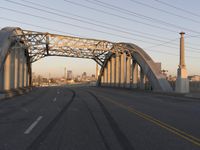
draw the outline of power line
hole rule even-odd
[[[125,31],[121,29],[117,29],[112,27],[110,27],[103,25],[98,24],[91,22],[86,21],[81,19],[79,19],[72,17],[61,14],[56,13],[51,11],[49,11],[42,9],[27,5],[21,3],[15,2],[11,0],[4,0],[10,2],[10,3],[14,3],[14,4],[26,7],[37,10],[51,14],[61,17],[68,18],[66,19],[71,19],[77,21],[85,23],[92,25],[94,25],[105,29],[109,29],[110,30],[119,32],[133,36],[136,35],[136,36],[145,38],[156,41],[165,42],[162,40],[150,37],[143,35],[132,33]]]
[[[50,20],[54,22],[58,22],[58,20],[53,20],[53,19],[45,18],[45,17],[37,16],[37,15],[30,14],[25,12],[22,12],[22,11],[17,11],[17,10],[9,9],[9,8],[3,8],[3,7],[0,7],[0,8],[6,9],[11,11],[14,11],[14,12],[21,13],[21,14],[26,14],[26,15],[34,16],[34,17],[41,18],[41,19],[44,19],[49,21]],[[103,33],[108,34],[110,35],[110,33],[107,32],[103,32]],[[83,28],[82,26],[78,26],[79,28]],[[146,43],[150,43],[145,41],[142,41]],[[61,22],[59,21],[60,23],[65,23],[65,22]],[[115,36],[118,36],[118,35],[114,34]],[[89,28],[89,30],[91,30],[91,28]],[[123,37],[123,38],[127,38],[127,37]],[[72,24],[70,24],[71,26]],[[102,31],[100,31],[102,33]],[[73,26],[75,26],[73,25]],[[37,26],[38,27],[38,26]],[[76,26],[77,27],[77,26]],[[85,29],[85,28],[84,28]],[[87,28],[88,29],[88,28]],[[98,32],[99,32],[99,31]],[[113,35],[113,34],[112,34]],[[167,47],[167,46],[166,47]]]
[[[99,30],[93,28],[87,27],[82,26],[73,24],[66,22],[65,22],[58,20],[50,18],[48,18],[41,16],[36,15],[21,11],[17,10],[4,7],[1,7],[0,5],[0,9],[4,9],[5,10],[14,12],[19,13],[25,15],[31,16],[37,18],[38,18],[49,21],[54,22],[58,22],[58,23],[67,25],[78,28],[87,30],[96,32],[109,35],[120,37],[124,39],[128,39],[127,38],[132,40],[144,42],[145,43],[154,44],[156,44],[148,41],[147,41],[139,39],[132,38],[130,37],[124,36],[117,34],[112,33]]]
[[[17,20],[1,17],[0,18],[0,19],[12,22],[19,23],[31,26],[36,27],[43,29],[47,29],[53,31],[59,32],[64,34],[68,33],[66,34],[71,34],[73,36],[77,36],[79,35],[74,35],[70,33],[61,31],[60,30],[56,30],[51,28],[44,27],[32,24],[23,22]],[[168,55],[173,56],[180,56],[178,54],[166,52],[163,52],[155,50],[148,50],[150,49],[146,50],[147,51],[159,53]],[[195,59],[199,59],[199,57],[187,56],[186,57],[194,58]],[[147,49],[146,47],[145,49]]]
[[[124,29],[138,33],[147,35],[155,37],[164,39],[169,40],[171,39],[161,36],[157,35],[144,32],[138,31],[139,30],[134,30],[129,28],[123,27],[125,26],[120,26],[115,24],[111,24],[106,22],[98,21],[100,20],[93,19],[86,17],[74,14],[70,12],[64,11],[57,9],[56,9],[52,7],[48,7],[44,5],[42,5],[38,3],[31,2],[26,0],[20,0],[30,4],[32,4],[36,6],[41,6],[39,7],[45,8],[47,9],[56,11],[62,13],[69,14],[76,17],[81,18],[83,18],[90,21],[96,22],[110,26],[115,27],[120,29]]]
[[[48,13],[62,17],[71,19],[82,22],[94,25],[100,27],[111,30],[116,31],[127,34],[132,35],[132,33],[125,31],[117,29],[115,29],[111,27],[107,27],[103,25],[98,25],[100,24],[93,23],[86,21],[78,19],[71,17],[67,17],[69,16],[59,14],[51,11],[49,11],[42,9],[31,6],[16,2],[14,2],[11,0],[6,0],[6,1],[22,6],[27,7],[33,9],[34,9]],[[142,35],[135,34],[135,35],[145,38],[156,41],[160,41],[163,43],[159,44],[158,45],[159,45],[163,46],[165,43],[168,44],[172,42],[165,41],[158,39],[152,38]],[[176,47],[169,46],[167,47],[174,48]],[[191,52],[198,53],[200,52],[194,51]],[[33,4],[37,5],[37,4],[30,2]],[[190,48],[193,49],[197,49],[195,48]],[[46,7],[49,9],[51,8]],[[45,7],[42,5],[41,5],[41,6]],[[22,0],[25,1],[27,0]],[[150,44],[152,44],[151,42]],[[155,44],[154,42],[153,44]],[[155,47],[154,45],[153,47]],[[157,43],[156,45],[157,46]]]
[[[161,20],[151,17],[145,15],[132,11],[125,9],[121,7],[116,6],[105,2],[102,2],[98,0],[90,1],[92,0],[84,0],[88,2],[96,5],[99,6],[106,8],[112,9],[113,10],[117,10],[118,12],[122,12],[122,13],[130,15],[130,14],[142,19],[148,20],[159,23],[160,24],[162,24],[166,26],[170,26],[174,28],[186,30],[194,33],[200,33],[199,31],[195,31],[191,29],[180,26],[170,23],[169,23],[165,21]]]
[[[145,52],[150,51],[150,52],[154,52],[166,55],[174,56],[175,57],[179,57],[179,55],[175,53],[163,52],[156,50],[149,50],[148,48],[148,50],[145,48],[144,47]],[[190,56],[186,56],[188,55],[184,56],[188,58],[199,59],[200,57]]]
[[[175,9],[181,11],[185,13],[187,13],[194,16],[199,17],[200,17],[200,15],[197,14],[182,8],[169,4],[169,3],[158,0],[153,0],[159,3],[167,6]]]
[[[184,19],[188,21],[191,21],[196,23],[200,23],[200,21],[195,20],[188,17],[183,16],[169,11],[167,11],[163,9],[158,8],[147,4],[136,0],[128,0],[130,1],[137,4],[150,8],[158,11],[163,13],[178,17]]]
[[[85,5],[78,3],[67,0],[63,0],[66,2],[70,3],[74,5],[80,6],[85,8],[90,9],[97,12],[102,12],[100,13],[106,14],[112,16],[113,16],[124,19],[129,21],[133,21],[133,20],[122,16],[118,15],[108,12],[105,11],[100,9],[95,8],[95,9],[86,5]],[[158,28],[166,31],[166,30],[170,32],[174,32],[173,33],[177,31],[173,31],[169,29],[164,28],[166,29],[163,29],[163,27],[160,28],[160,26],[158,27],[159,26],[155,27],[153,24],[153,26],[150,24],[146,24],[147,23],[141,22],[138,23],[144,24],[143,23],[145,24],[145,25],[153,27]],[[191,48],[191,47],[189,48],[193,49],[200,50],[196,48]],[[135,21],[137,22],[138,21],[134,20]]]
[[[145,25],[149,27],[154,27],[152,28],[160,29],[164,31],[172,32],[173,33],[177,32],[177,31],[167,28],[151,24],[143,22],[130,18],[126,17],[116,14],[109,12],[96,8],[90,7],[86,5],[81,4],[73,1],[73,2],[68,0],[64,0],[65,2],[70,3],[74,5],[83,7],[89,9],[90,9],[94,11],[102,13],[108,15],[116,17],[122,19],[132,22],[141,24]]]
[[[7,18],[8,17],[4,18],[6,17],[0,17],[1,20],[4,20],[16,23],[18,23],[30,26],[40,28],[42,29],[46,29],[51,31],[60,33],[65,34],[67,34],[71,36],[79,36],[81,35],[77,35],[67,32],[66,32],[59,30],[46,27],[41,26],[28,23],[16,20]]]

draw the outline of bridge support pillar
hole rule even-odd
[[[127,54],[123,53],[121,55],[121,74],[120,83],[120,87],[124,87],[125,85],[125,80],[126,66],[126,55]]]
[[[108,78],[107,65],[104,69],[104,86],[107,86],[108,82]]]
[[[115,82],[115,78],[116,72],[115,62],[116,58],[114,57],[113,57],[111,59],[111,86],[114,86]]]
[[[3,83],[4,79],[4,73],[3,69],[1,70],[0,71],[0,90],[1,92],[4,88],[4,81]]]
[[[30,86],[29,85],[29,74],[28,70],[27,57],[26,60],[26,87]]]
[[[27,87],[27,63],[25,55],[23,61],[24,71],[23,69],[24,73],[24,79],[23,86],[26,87]]]
[[[145,88],[145,78],[144,73],[141,67],[140,72],[140,89],[144,90]]]
[[[133,60],[132,63],[132,88],[137,88],[138,82],[138,63],[137,65],[136,61]]]
[[[107,72],[108,70],[107,77],[108,75],[107,81],[108,79],[107,83],[107,86],[110,86],[111,82],[111,61],[109,60],[107,64]]]
[[[126,87],[129,88],[130,88],[130,84],[131,70],[131,56],[127,56],[126,67]]]
[[[102,74],[101,79],[101,86],[105,85],[104,84],[104,78]]]
[[[10,89],[14,89],[15,87],[15,50],[11,50],[10,54],[11,56],[11,60],[10,73]]]
[[[24,62],[23,64],[24,58],[24,52],[25,51],[21,50],[19,52],[19,88],[22,88],[24,83]]]
[[[15,76],[14,84],[14,88],[17,89],[19,86],[19,51],[17,48],[15,51],[14,65],[15,65],[14,77]]]
[[[97,81],[98,79],[99,71],[98,67],[98,63],[96,63],[96,77],[95,75],[96,79]]]
[[[11,55],[10,52],[7,56],[6,61],[5,59],[4,70],[4,88],[2,89],[6,90],[10,90],[11,89],[10,85],[11,73]]]
[[[116,75],[115,86],[118,87],[120,82],[120,58],[119,54],[116,54],[116,59],[115,57],[116,63]]]

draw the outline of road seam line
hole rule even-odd
[[[29,134],[39,122],[43,117],[44,116],[39,116],[29,127],[25,130],[24,134]]]

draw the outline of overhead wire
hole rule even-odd
[[[128,34],[132,36],[134,34],[140,37],[146,38],[151,40],[163,42],[159,45],[164,45],[166,42],[166,44],[170,44],[172,42],[164,41],[159,39],[151,38],[153,37],[148,37],[143,35],[139,35],[134,33],[132,33],[125,31],[113,28],[114,27],[108,27],[104,25],[101,25],[94,23],[89,22],[81,19],[77,19],[73,17],[71,17],[64,15],[60,14],[50,11],[49,11],[42,9],[27,5],[17,2],[15,2],[11,0],[4,0],[21,6],[22,6],[30,8],[41,11],[55,15],[62,17],[71,19],[82,22],[94,25],[100,27],[111,30],[117,31],[123,33]],[[191,52],[198,53],[200,52],[194,51],[196,48],[192,48],[190,49],[195,49]],[[168,47],[174,48],[176,47],[169,46]],[[36,5],[38,5],[32,2],[31,3]],[[27,0],[23,0],[21,1],[25,1]],[[43,6],[43,7],[45,6],[41,5],[39,6]],[[157,43],[152,43],[155,44]],[[176,40],[175,38],[174,40]],[[169,41],[171,41],[170,39]],[[199,48],[198,50],[200,50]]]
[[[28,5],[17,2],[10,0],[5,0],[5,1],[16,4],[17,5],[18,5],[26,7],[37,10],[51,14],[61,17],[74,20],[77,21],[85,23],[96,26],[106,29],[108,29],[114,31],[120,32],[124,34],[127,34],[132,36],[136,36],[144,38],[148,38],[146,39],[150,40],[164,42],[166,42],[157,38],[154,38],[144,35],[137,34],[126,31],[122,29],[118,29],[108,26],[104,26],[106,25],[99,24],[92,22],[87,21],[82,19],[78,19],[73,17],[61,14],[55,13],[55,12],[42,9]]]
[[[74,5],[75,5],[87,8],[95,11],[103,13],[109,15],[114,15],[116,17],[122,17],[118,15],[116,16],[115,14],[108,12],[103,11],[105,10],[95,9],[86,5],[81,4],[67,0],[63,0],[65,1]],[[200,49],[196,48],[190,47],[188,48],[193,49],[200,50]],[[166,29],[167,31],[175,33],[173,32],[177,32],[175,31],[173,31]],[[166,43],[168,43],[167,41]],[[161,28],[162,30],[162,27]]]
[[[175,6],[163,1],[159,0],[153,0],[161,4],[172,8],[183,12],[186,13],[187,13],[194,16],[199,17],[200,17],[200,15],[195,13],[182,8]]]
[[[120,37],[124,39],[128,39],[126,38],[133,40],[142,42],[152,44],[156,44],[148,41],[147,41],[139,39],[129,37],[120,35],[118,34],[108,32],[99,30],[97,29],[92,28],[78,25],[69,23],[67,22],[62,21],[50,18],[45,17],[32,14],[22,11],[20,11],[18,10],[5,7],[1,7],[0,5],[0,9],[4,9],[5,10],[14,12],[19,13],[25,15],[31,16],[37,18],[38,18],[49,21],[53,22],[57,22],[58,23],[67,25],[81,29],[83,29],[96,32],[109,35]]]
[[[23,14],[30,15],[30,16],[39,17],[39,18],[47,20],[48,19],[49,21],[49,18],[39,16],[28,13],[20,11],[19,11],[12,9],[0,7],[1,8],[11,10],[15,12],[18,12],[19,14],[19,12]],[[54,20],[50,19],[55,22],[56,21],[57,22],[59,20]],[[60,22],[60,21],[58,22],[63,23],[65,22]],[[90,28],[89,28],[90,30],[92,29]],[[111,33],[106,33],[109,34]],[[38,25],[37,27],[39,27]],[[78,27],[80,27],[79,25]],[[190,57],[192,57],[191,55]],[[11,21],[11,20],[10,19],[10,21]],[[81,28],[82,28],[82,27],[81,26]],[[104,32],[103,31],[103,33],[104,33]],[[116,36],[116,35],[115,34],[115,36]]]
[[[88,17],[78,15],[67,11],[63,11],[59,9],[56,9],[52,7],[48,7],[45,5],[44,5],[37,3],[26,0],[20,0],[22,1],[33,5],[42,7],[43,8],[56,11],[62,13],[68,14],[79,18],[83,18],[90,21],[96,22],[110,26],[115,27],[120,29],[124,29],[130,31],[132,31],[138,33],[147,35],[151,36],[168,40],[170,40],[170,39],[165,37],[149,33],[145,32],[140,32],[142,31],[135,30],[122,26],[121,26],[114,24],[109,23],[100,21],[95,19],[92,19]]]
[[[148,27],[150,27],[158,29],[165,31],[167,31],[173,33],[177,32],[178,31],[167,28],[151,24],[136,20],[132,18],[130,18],[123,16],[113,13],[100,9],[91,7],[83,4],[72,1],[67,0],[63,0],[66,2],[74,5],[83,7],[94,11],[102,13],[107,15],[112,16],[125,20],[132,22],[137,23],[144,25]]]
[[[189,21],[196,23],[198,23],[199,25],[200,21],[192,19],[188,17],[177,14],[170,11],[167,11],[163,9],[155,7],[151,5],[144,3],[140,1],[134,0],[128,0],[130,1],[137,4],[150,8],[163,13],[178,17],[183,19]]]
[[[5,18],[6,17],[1,17],[0,15],[0,19],[3,20],[12,22],[17,23],[18,23],[30,26],[38,28],[45,29],[55,32],[62,33],[63,34],[67,34],[71,36],[81,36],[79,35],[74,34],[67,32],[66,32],[59,30],[47,27],[44,27],[39,25],[35,25],[30,23],[19,21],[20,20],[11,19],[7,17]]]
[[[125,14],[134,15],[139,18],[147,20],[152,20],[150,21],[156,22],[160,24],[162,24],[166,26],[170,26],[174,28],[186,30],[194,33],[200,33],[199,31],[196,31],[192,29],[187,28],[180,26],[170,23],[167,22],[162,20],[147,16],[133,11],[128,10],[118,6],[114,5],[104,2],[97,0],[83,0],[86,1],[92,4],[106,8],[113,10],[118,10],[116,11],[121,12]]]

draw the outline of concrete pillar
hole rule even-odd
[[[26,82],[27,78],[27,65],[26,61],[27,63],[26,59],[27,60],[25,56],[24,57],[23,63],[24,67],[24,87],[28,86],[27,85],[27,80]]]
[[[10,70],[11,66],[11,56],[10,52],[7,56],[6,61],[5,59],[4,70],[4,90],[10,90],[11,89],[10,84],[11,72],[11,68]]]
[[[11,50],[10,54],[11,56],[11,60],[10,73],[10,88],[13,89],[15,88],[15,50]]]
[[[108,84],[110,87],[111,79],[111,61],[109,60],[107,64],[108,77],[107,81],[108,79]]]
[[[19,79],[19,87],[22,88],[24,83],[23,81],[24,79],[24,67],[23,63],[24,57],[24,52],[21,48],[19,51],[19,75],[18,73]]]
[[[0,91],[4,90],[4,81],[3,83],[4,79],[4,69],[0,70]]]
[[[142,68],[140,70],[140,89],[145,89],[145,81],[144,74]]]
[[[96,80],[98,80],[99,71],[98,67],[98,63],[96,63]]]
[[[15,51],[15,56],[14,61],[15,59],[14,63],[15,67],[15,72],[14,70],[15,73],[14,74],[15,78],[14,83],[14,87],[16,90],[19,86],[19,75],[18,77],[19,73],[19,51],[17,48]]]
[[[133,60],[132,63],[132,88],[137,88],[138,82],[138,63],[137,65],[136,61]]]
[[[23,67],[22,72],[22,87],[25,87],[24,83],[26,82],[24,82],[25,78],[25,65],[26,59],[25,58],[24,51],[23,49],[22,60],[22,69]]]
[[[121,66],[120,64],[121,68],[120,74],[121,72],[120,85],[122,87],[124,87],[125,83],[125,79],[126,69],[126,54],[125,53],[121,54]]]
[[[29,84],[29,78],[28,65],[25,66],[27,66],[26,69],[27,67],[26,72],[26,85],[28,88]],[[26,60],[27,60],[27,59],[26,58]]]
[[[28,82],[29,86],[32,86],[32,64],[29,64],[30,69],[29,67],[28,79]]]
[[[127,56],[126,67],[126,87],[129,88],[130,88],[130,84],[131,70],[131,56]]]
[[[103,87],[104,82],[104,78],[102,74],[101,79],[101,84]]]
[[[115,84],[115,80],[116,70],[115,61],[115,57],[112,57],[111,60],[111,86],[114,86]]]
[[[184,34],[186,33],[182,32],[179,34],[181,35],[180,42],[180,58],[179,67],[177,71],[177,76],[175,90],[178,93],[188,93],[189,91],[189,82],[188,78],[187,71],[185,63],[185,56],[184,41]]]
[[[104,70],[104,85],[107,86],[108,82],[108,74],[107,67],[105,67]]]
[[[120,58],[119,54],[116,54],[116,59],[115,57],[116,65],[116,75],[115,86],[118,87],[120,82]]]

